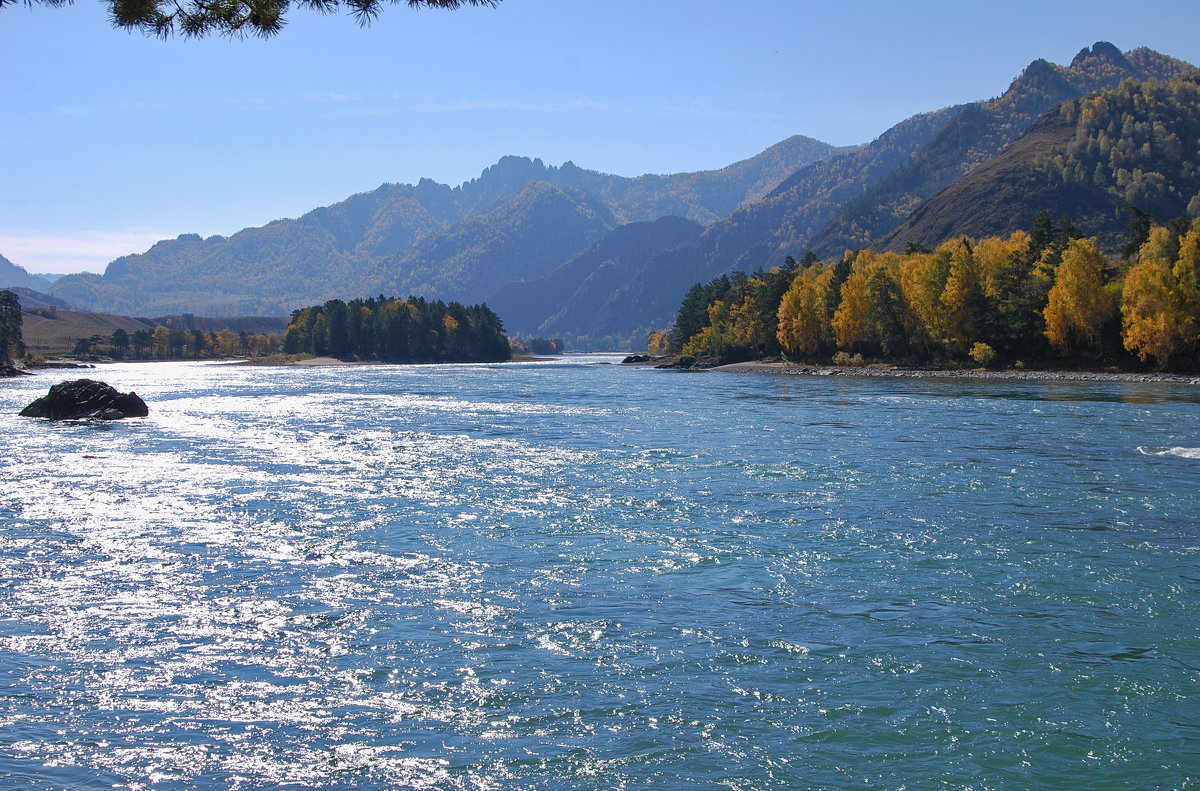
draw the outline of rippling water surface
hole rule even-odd
[[[0,787],[30,789],[390,788],[493,789],[1193,788],[1200,782],[1200,390],[1153,384],[851,379],[662,372],[597,364],[601,357],[538,364],[292,369],[205,365],[113,365],[95,373],[150,403],[150,418],[111,424],[47,424],[14,413],[62,377],[51,372],[0,387]]]

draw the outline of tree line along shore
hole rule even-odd
[[[1135,214],[1124,256],[1110,259],[1068,219],[1053,220],[1043,211],[1029,232],[1019,231],[1006,238],[956,239],[929,250],[914,245],[905,253],[848,252],[839,261],[823,262],[810,255],[769,271],[723,275],[690,288],[680,306],[672,329],[649,334],[649,354],[691,357],[706,366],[776,358],[795,363],[862,367],[878,363],[916,370],[928,368],[984,368],[1184,372],[1200,371],[1200,220],[1155,226]]]
[[[362,362],[490,362],[510,359],[515,354],[550,354],[562,352],[562,341],[552,338],[507,339],[500,318],[484,305],[466,306],[456,302],[429,301],[415,296],[404,300],[382,296],[348,301],[334,300],[293,311],[284,334],[169,328],[163,325],[134,331],[118,328],[109,335],[94,334],[76,340],[69,354],[79,361],[189,360],[246,358],[269,362],[293,362],[306,357]],[[45,361],[27,353],[22,330],[22,312],[18,296],[10,291],[0,291],[0,359],[11,369],[13,361],[23,361],[28,367],[37,367]]]

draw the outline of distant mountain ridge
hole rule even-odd
[[[201,238],[190,234],[157,243],[144,253],[117,258],[102,275],[73,275],[54,283],[50,292],[91,309],[128,313],[188,312],[207,315],[280,314],[298,306],[393,288],[409,289],[431,298],[461,298],[472,302],[487,298],[488,289],[471,285],[474,275],[489,281],[487,248],[503,250],[514,228],[534,229],[539,211],[547,211],[542,228],[556,241],[542,249],[531,243],[516,249],[546,257],[556,248],[571,247],[564,257],[536,268],[517,261],[514,266],[534,278],[592,243],[600,232],[624,223],[657,219],[666,212],[709,222],[770,190],[799,166],[847,150],[796,135],[752,157],[719,170],[661,176],[619,177],[586,170],[569,163],[551,168],[536,159],[506,156],[475,179],[453,188],[423,178],[417,185],[388,184],[294,219],[281,220],[224,237]],[[595,223],[555,227],[567,215],[561,200],[575,201],[579,214],[592,215]],[[444,255],[457,260],[457,277],[432,271],[432,255]],[[546,188],[521,196],[533,182],[555,187],[560,201],[551,200]],[[466,262],[473,260],[486,268],[475,273]]]
[[[2,255],[0,255],[0,288],[20,287],[35,290],[45,290],[50,284],[49,280],[30,273],[22,267],[14,264]]]
[[[902,246],[912,240],[934,247],[945,233],[983,235],[998,223],[1006,228],[1043,209],[1106,223],[1095,231],[1111,240],[1134,181],[1145,196],[1166,183],[1153,210],[1190,210],[1188,156],[1129,159],[1124,177],[1115,165],[1105,174],[1093,154],[1067,151],[1066,127],[1048,119],[1091,93],[1117,90],[1126,79],[1134,85],[1178,80],[1195,67],[1144,48],[1124,53],[1103,41],[1081,51],[1067,67],[1035,60],[996,98],[923,113],[901,121],[867,145],[839,149],[804,137],[792,137],[757,155],[719,170],[628,178],[520,157],[505,157],[472,180],[454,188],[425,179],[414,185],[388,184],[302,216],[208,240],[188,234],[111,263],[104,275],[70,275],[44,290],[81,306],[128,314],[275,315],[329,299],[381,293],[491,303],[513,333],[559,335],[573,348],[639,346],[646,331],[667,326],[688,286],[724,273],[770,268],[810,250],[828,259],[848,249]],[[1046,153],[1062,150],[1065,164],[1046,159]],[[1083,185],[1085,164],[1098,191]],[[972,209],[996,205],[992,217]],[[1175,133],[1186,150],[1190,132]],[[1136,125],[1142,109],[1130,107]]]

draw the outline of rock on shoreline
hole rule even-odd
[[[1200,377],[1194,374],[1175,374],[1171,373],[1014,369],[997,370],[979,369],[914,369],[885,366],[877,367],[853,367],[790,363],[775,361],[754,361],[723,364],[712,358],[653,358],[648,362],[636,361],[632,365],[652,365],[657,368],[690,371],[712,371],[738,373],[767,373],[783,375],[890,378],[949,378],[1010,381],[1082,381],[1155,382],[1200,385]]]
[[[134,392],[122,394],[106,383],[87,379],[65,381],[51,387],[47,395],[37,399],[24,408],[18,415],[28,417],[42,417],[51,420],[77,420],[84,419],[113,420],[131,417],[146,417],[150,411],[144,401]]]
[[[4,361],[6,362],[0,362],[0,378],[8,378],[29,375],[33,375],[28,372],[18,368],[10,362]]]

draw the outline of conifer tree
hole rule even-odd
[[[900,288],[881,266],[873,270],[868,278],[866,290],[868,323],[883,356],[892,359],[898,359],[908,355],[908,345],[903,316],[904,312]]]
[[[21,357],[25,354],[25,347],[23,339],[21,306],[17,294],[9,290],[0,290],[0,363],[7,363]]]
[[[165,38],[177,33],[188,38],[198,38],[213,34],[237,37],[248,35],[267,38],[278,34],[286,24],[285,17],[293,5],[329,14],[345,8],[360,25],[368,25],[378,16],[384,5],[383,0],[105,0],[113,26]],[[393,5],[402,2],[413,8],[434,8],[453,9],[467,5],[494,7],[502,0],[389,0]],[[24,0],[27,5],[37,4],[55,7],[67,6],[71,0]],[[0,0],[0,9],[17,4],[18,0]]]

